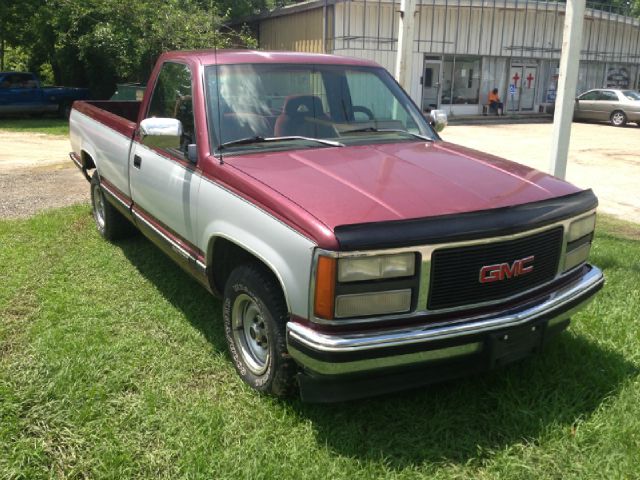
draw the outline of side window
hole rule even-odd
[[[29,74],[25,74],[18,73],[7,75],[3,78],[1,84],[1,88],[10,88],[14,89],[29,88],[34,88],[37,86],[34,77]]]
[[[599,91],[593,91],[583,94],[580,98],[580,100],[597,100],[599,97]]]
[[[618,101],[618,98],[616,93],[611,91],[602,91],[599,100],[608,101]]]
[[[154,88],[147,117],[174,118],[181,121],[183,128],[183,136],[181,142],[182,153],[186,153],[187,146],[195,141],[195,124],[193,112],[193,105],[191,79],[191,73],[188,67],[182,64],[168,62],[163,65]]]
[[[352,104],[354,122],[375,122],[376,128],[405,129],[416,133],[419,131],[416,123],[379,77],[369,72],[353,70],[345,73]]]

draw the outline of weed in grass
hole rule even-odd
[[[79,206],[39,215],[26,221],[0,221],[0,478],[329,478],[577,478],[637,478],[640,461],[640,243],[627,226],[620,236],[617,228],[601,220],[593,251],[593,262],[604,266],[608,284],[587,309],[576,316],[569,330],[549,345],[544,354],[490,373],[399,394],[336,405],[309,405],[294,399],[283,401],[257,395],[240,382],[227,356],[218,302],[141,236],[111,245],[96,235],[88,208]]]

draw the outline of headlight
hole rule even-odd
[[[397,313],[401,313],[409,311],[411,306],[411,289],[403,289],[405,290],[366,293],[358,294],[340,295],[336,297],[335,308],[335,318],[375,315]]]
[[[564,266],[564,271],[570,270],[587,261],[590,251],[591,243],[595,226],[596,215],[594,214],[575,221],[570,224],[567,239],[567,245]]]
[[[565,259],[565,263],[564,270],[567,271],[581,264],[587,260],[590,252],[591,242],[585,243],[572,250],[567,252]]]
[[[399,313],[404,313],[411,310],[418,286],[417,269],[416,265],[418,258],[415,252],[388,254],[337,258],[332,256],[318,255],[315,270],[315,282],[313,312],[316,317],[328,320]]]
[[[595,214],[594,214],[575,221],[570,224],[567,241],[570,243],[587,235],[593,232],[595,228],[595,224],[596,218]]]
[[[351,257],[341,258],[338,262],[338,282],[349,282],[396,278],[413,276],[415,272],[415,253],[404,253],[402,254],[373,256],[363,257]]]

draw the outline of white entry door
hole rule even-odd
[[[527,64],[512,64],[510,69],[509,80],[509,87],[507,91],[506,106],[508,111],[516,112],[517,111],[531,111],[534,109],[536,85],[537,85],[537,65]]]
[[[521,86],[520,103],[520,111],[531,111],[534,107],[537,76],[537,66],[524,66],[523,73],[523,77]]]
[[[439,108],[440,100],[440,88],[441,84],[440,80],[441,70],[441,61],[425,60],[422,78],[422,99],[421,106],[423,111],[430,111]]]

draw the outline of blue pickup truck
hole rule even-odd
[[[22,113],[35,114],[49,112],[56,112],[65,118],[69,116],[72,103],[76,100],[82,100],[90,98],[88,89],[63,87],[42,87],[36,75],[24,72],[0,72],[0,115]]]

